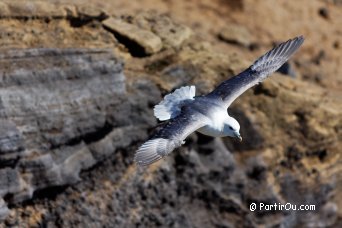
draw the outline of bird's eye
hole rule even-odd
[[[234,130],[230,125],[229,128],[230,130]]]

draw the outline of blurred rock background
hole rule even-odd
[[[342,181],[341,168],[342,88],[341,47],[342,2],[337,0],[263,1],[244,0],[184,1],[169,0],[115,1],[94,1],[71,0],[67,1],[0,1],[0,196],[0,214],[2,227],[280,227],[342,227]],[[207,93],[223,80],[232,76],[247,67],[258,57],[276,44],[298,35],[304,35],[307,39],[299,52],[277,73],[260,85],[250,90],[236,101],[229,111],[241,124],[242,144],[231,139],[214,139],[193,133],[184,146],[162,161],[146,169],[138,169],[133,163],[134,151],[153,131],[156,124],[152,109],[167,93],[183,85],[196,84],[198,94]],[[307,204],[316,205],[316,211],[249,211],[251,202]]]

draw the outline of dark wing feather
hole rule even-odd
[[[207,118],[203,115],[185,108],[180,115],[166,123],[153,137],[142,145],[137,151],[135,155],[135,161],[138,165],[145,166],[149,165],[159,160],[170,153],[176,148],[182,145],[185,138],[193,132],[197,130],[207,124]]]
[[[222,99],[228,108],[233,101],[243,93],[250,88],[255,85],[261,82],[283,65],[296,51],[300,47],[304,41],[303,35],[295,38],[282,43],[269,51],[254,62],[249,68],[237,75],[223,82],[213,91],[207,95],[217,97]]]

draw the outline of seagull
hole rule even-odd
[[[188,86],[182,87],[167,95],[164,98],[159,104],[154,107],[154,115],[161,121],[167,121],[150,139],[139,147],[134,158],[135,162],[140,166],[147,166],[161,159],[171,153],[174,149],[179,147],[185,143],[185,139],[192,133],[196,131],[209,136],[216,137],[224,137],[228,136],[237,138],[242,142],[242,138],[239,132],[240,128],[238,121],[229,115],[227,110],[234,100],[250,88],[266,79],[271,74],[281,67],[298,49],[304,41],[304,36],[299,36],[280,44],[269,51],[259,58],[249,67],[237,75],[226,80],[220,84],[211,92],[206,95],[200,96],[195,96],[195,86]]]

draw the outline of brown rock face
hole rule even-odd
[[[251,45],[250,36],[251,38],[251,36],[248,30],[242,26],[231,24],[232,25],[228,25],[218,34],[220,39],[222,39],[222,40],[230,43],[237,44],[247,47]]]
[[[340,227],[342,223],[342,191],[341,160],[342,119],[341,86],[336,65],[341,58],[337,53],[339,38],[333,33],[319,45],[312,41],[336,27],[334,20],[342,10],[328,0],[323,7],[329,11],[329,17],[324,18],[318,13],[324,4],[317,1],[305,1],[305,7],[296,2],[280,1],[280,7],[274,7],[274,1],[263,1],[258,4],[251,1],[160,1],[145,0],[138,2],[110,1],[101,3],[92,1],[88,4],[57,4],[35,1],[25,4],[6,2],[0,4],[0,82],[0,219],[7,227],[136,227],[317,227]],[[183,85],[196,85],[197,95],[206,94],[219,83],[242,70],[274,43],[290,38],[299,26],[306,37],[305,45],[287,65],[297,74],[296,78],[287,77],[288,69],[277,73],[239,98],[228,111],[240,122],[243,142],[239,143],[229,138],[215,139],[194,133],[188,138],[186,144],[167,158],[144,170],[137,168],[133,162],[134,154],[139,145],[151,135],[157,123],[153,115],[153,106],[161,100],[162,96]],[[312,205],[314,210],[287,210],[278,208],[288,203],[293,206]],[[279,29],[280,21],[288,21],[289,15],[296,18],[286,28]],[[313,30],[309,21],[332,25]],[[256,211],[250,210],[251,203],[257,203]],[[142,4],[146,10],[140,13]]]
[[[138,46],[142,47],[145,53],[148,54],[153,54],[159,51],[162,47],[162,43],[160,38],[149,31],[140,29],[137,27],[128,23],[124,22],[124,21],[112,18],[110,18],[103,21],[103,25],[108,28],[108,29],[129,40],[133,42],[137,43]]]

